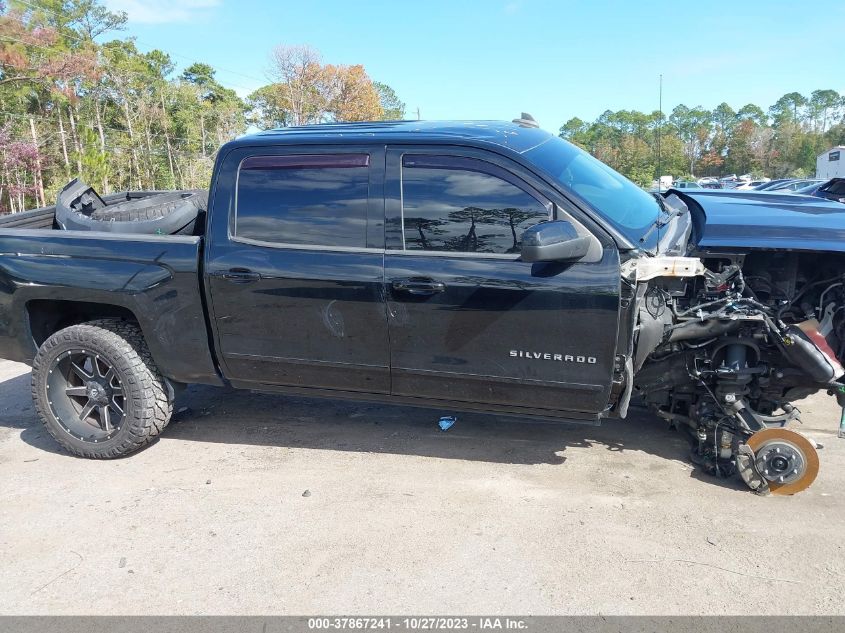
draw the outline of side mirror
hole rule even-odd
[[[563,220],[543,222],[526,230],[522,236],[522,246],[521,253],[522,261],[531,262],[571,261],[583,258],[588,252],[590,244],[590,236],[580,236],[570,222]]]

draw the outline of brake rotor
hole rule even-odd
[[[791,495],[804,490],[812,484],[819,472],[819,459],[815,448],[809,440],[797,432],[783,428],[767,428],[755,433],[748,439],[747,444],[754,454],[754,464],[759,475],[765,479],[771,493],[777,495]]]

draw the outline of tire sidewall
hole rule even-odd
[[[40,348],[33,365],[32,380],[33,397],[37,411],[51,435],[61,444],[76,454],[94,452],[101,456],[132,443],[133,427],[137,420],[137,412],[144,399],[143,390],[139,389],[139,383],[126,350],[114,339],[123,340],[115,334],[104,329],[91,326],[75,326],[54,334]],[[74,349],[91,352],[104,358],[114,369],[124,389],[124,418],[119,429],[112,437],[96,442],[82,440],[72,434],[59,422],[50,404],[47,382],[48,371],[55,369],[54,364],[59,357]],[[133,354],[131,346],[124,342]]]
[[[189,200],[193,195],[185,197],[184,192],[170,192],[137,199],[126,200],[126,201],[108,205],[105,209],[108,211],[124,211],[138,209],[144,209],[156,206],[162,206],[177,203],[183,200]]]

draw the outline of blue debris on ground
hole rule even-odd
[[[441,431],[446,431],[454,425],[457,420],[457,418],[453,416],[442,416],[438,423]]]

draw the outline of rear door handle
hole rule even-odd
[[[423,277],[413,277],[409,278],[392,280],[392,287],[394,291],[420,296],[432,295],[444,292],[446,289],[446,285],[439,281]]]
[[[232,268],[227,271],[221,271],[213,273],[213,276],[219,277],[232,283],[243,284],[257,281],[261,278],[260,274],[245,268]]]

